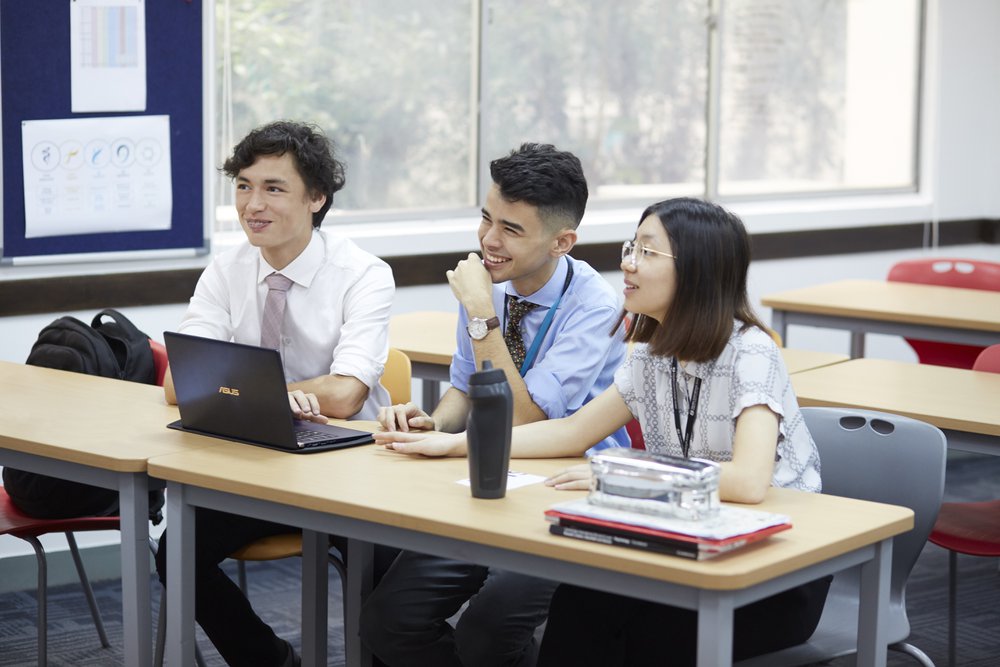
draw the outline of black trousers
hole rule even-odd
[[[684,666],[696,664],[697,612],[568,585],[561,585],[554,593],[538,662],[539,667],[564,665],[605,667],[658,665]],[[740,660],[802,643],[812,635],[819,621],[832,577],[826,577],[736,609],[734,615],[733,660]]]
[[[235,667],[265,667],[282,664],[287,652],[285,642],[276,636],[272,629],[259,618],[237,584],[226,575],[219,566],[232,552],[262,537],[298,531],[298,528],[203,508],[196,508],[195,589],[195,615],[197,621],[227,663]],[[157,571],[161,582],[165,585],[168,569],[166,543],[168,530],[161,538],[156,558]]]
[[[381,663],[397,667],[521,667],[534,664],[537,648],[533,636],[536,629],[545,619],[555,582],[464,562],[403,550],[363,604],[360,622],[361,640]],[[467,606],[454,628],[448,621],[467,601]]]
[[[14,505],[27,515],[42,519],[59,519],[94,516],[119,516],[119,492],[115,489],[107,489],[78,482],[5,467],[2,472],[3,486]],[[157,525],[162,519],[162,509],[164,502],[163,490],[149,491],[149,518]]]

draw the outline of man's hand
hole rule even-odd
[[[545,480],[545,484],[559,490],[589,490],[591,481],[591,468],[589,463],[585,463],[572,466],[561,470]]]
[[[455,297],[466,309],[470,316],[481,317],[495,314],[492,299],[492,279],[483,265],[481,257],[475,253],[470,253],[467,259],[460,261],[454,270],[447,271],[446,276]]]
[[[376,444],[384,445],[386,449],[405,454],[432,457],[452,457],[465,456],[467,452],[466,438],[465,433],[453,434],[447,434],[435,433],[431,434],[394,432],[386,431],[373,434]]]
[[[289,404],[293,414],[296,419],[306,420],[321,423],[327,423],[329,419],[320,412],[320,408],[319,401],[316,395],[312,393],[307,393],[300,390],[288,392]]]
[[[397,404],[393,406],[379,408],[378,421],[386,431],[397,431],[408,432],[412,430],[435,430],[435,420],[411,402],[404,404]]]

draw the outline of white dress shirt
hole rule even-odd
[[[329,374],[355,377],[370,388],[368,399],[354,419],[376,419],[379,406],[390,405],[388,394],[379,382],[388,354],[388,325],[394,287],[391,269],[382,260],[362,250],[348,239],[316,230],[307,248],[279,273],[295,281],[288,293],[281,334],[281,351],[286,382],[298,382]],[[257,248],[245,241],[213,259],[200,278],[188,308],[178,330],[183,333],[252,345],[259,345],[262,313],[268,289],[264,279],[275,270],[266,262]]]
[[[678,387],[682,396],[674,396],[670,370],[672,358],[652,355],[646,344],[637,343],[625,363],[616,373],[615,382],[623,399],[640,423],[647,451],[679,456],[683,454],[673,415],[674,403],[678,405],[684,426],[695,378],[702,378],[702,384],[689,456],[718,461],[732,461],[736,420],[745,408],[762,404],[779,417],[777,454],[772,481],[773,486],[816,492],[821,490],[820,465],[818,451],[802,416],[781,354],[771,336],[756,327],[743,328],[741,322],[734,322],[733,333],[721,355],[713,361],[700,363],[691,362],[678,368]]]

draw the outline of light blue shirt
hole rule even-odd
[[[570,415],[613,384],[615,371],[623,362],[626,350],[620,330],[612,337],[610,333],[620,314],[620,306],[616,293],[606,280],[586,263],[566,257],[573,267],[573,278],[559,305],[550,327],[541,343],[534,363],[524,376],[528,391],[534,403],[551,419]],[[543,287],[528,297],[518,294],[510,282],[493,285],[494,311],[500,315],[502,333],[506,326],[506,296],[525,298],[538,306],[524,315],[520,325],[526,351],[530,349],[545,317],[562,292],[568,270],[567,261],[560,261],[553,275]],[[457,347],[450,368],[450,382],[455,388],[467,393],[469,376],[477,369],[472,344],[466,328],[469,314],[460,306],[457,333]],[[592,448],[590,452],[610,447],[630,447],[630,441],[623,427]]]

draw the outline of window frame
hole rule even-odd
[[[928,68],[928,0],[918,0],[915,69],[915,106],[912,172],[912,185],[886,188],[862,188],[731,195],[719,195],[719,160],[722,41],[719,19],[725,8],[725,0],[706,0],[706,28],[708,32],[708,87],[706,109],[705,174],[701,196],[725,205],[743,218],[752,234],[836,227],[841,228],[885,224],[902,224],[935,220],[935,208],[923,177],[928,171],[930,132],[926,119]],[[467,206],[420,209],[394,209],[359,211],[331,210],[322,228],[352,237],[370,251],[381,256],[407,256],[474,249],[479,216],[479,203]],[[470,168],[470,182],[479,202],[483,201],[490,182],[488,160],[482,154],[483,109],[489,106],[481,81],[489,64],[482,47],[490,9],[497,0],[470,0],[473,48],[470,94],[475,122],[469,124],[474,160]],[[590,201],[584,220],[580,243],[617,242],[633,233],[639,211],[650,202],[650,195]],[[231,203],[218,203],[206,234],[217,250],[244,239]],[[214,26],[206,46],[207,72],[212,92],[206,114],[206,127],[213,148],[217,146],[215,64],[222,52],[216,53]],[[222,182],[212,164],[205,182],[211,191]],[[220,202],[216,192],[210,192],[208,202]],[[231,231],[219,231],[220,224],[229,221]],[[662,195],[651,195],[662,198],[672,196],[665,184]],[[406,245],[398,242],[399,235],[407,235]],[[658,186],[636,186],[647,191]],[[803,215],[809,217],[809,224],[802,223]]]

